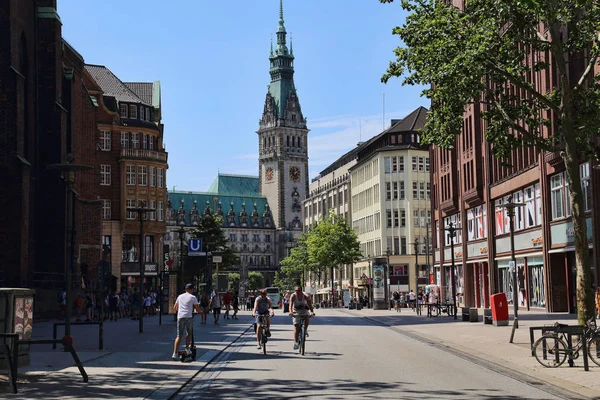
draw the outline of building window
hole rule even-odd
[[[155,211],[149,211],[148,214],[149,215],[148,219],[152,221],[156,220],[156,201],[154,200],[150,200],[150,209]]]
[[[258,243],[260,243],[260,235],[258,234],[253,234],[253,242]]]
[[[145,119],[146,121],[150,121],[151,120],[150,115],[150,110],[147,106],[146,109]]]
[[[394,227],[398,227],[399,221],[399,214],[398,210],[394,210]]]
[[[150,135],[148,137],[149,144],[149,148],[150,150],[154,150],[155,146],[155,137]]]
[[[384,159],[385,173],[390,173],[391,171],[391,158],[389,157],[385,157]]]
[[[413,182],[413,199],[418,199],[418,182]]]
[[[399,172],[403,172],[404,170],[404,156],[398,156],[398,168]]]
[[[148,135],[146,134],[142,134],[142,147],[143,149],[147,149],[148,147]]]
[[[136,203],[134,199],[127,199],[126,206],[127,210],[126,211],[126,219],[129,220],[135,220],[136,218],[136,214],[138,214],[134,211],[130,211],[129,209],[136,208]]]
[[[420,199],[424,200],[425,198],[426,200],[425,183],[420,181],[419,186]]]
[[[400,199],[403,200],[405,199],[405,185],[404,181],[400,181],[402,182],[399,182],[400,186]]]
[[[139,148],[139,133],[131,133],[131,147],[136,149]]]
[[[137,106],[135,105],[130,105],[129,108],[129,118],[132,119],[137,119]]]
[[[241,241],[244,242],[248,242],[248,234],[241,234]]]
[[[390,200],[391,198],[391,184],[390,182],[386,182],[386,200]]]
[[[398,168],[397,159],[396,157],[391,157],[391,172],[394,173],[398,172]]]
[[[393,182],[393,199],[396,200],[398,199],[398,182]]]
[[[159,188],[163,188],[164,186],[164,169],[162,168],[158,168],[158,186]]]
[[[127,132],[121,132],[121,148],[129,148],[129,133]]]
[[[128,116],[128,105],[126,104],[122,104],[121,102],[120,107],[120,114],[121,118],[127,118]]]
[[[406,237],[401,237],[400,240],[400,253],[401,255],[405,255],[407,254]]]
[[[425,167],[424,161],[424,157],[418,157],[418,171],[420,172],[424,171]]]
[[[138,185],[143,186],[147,186],[147,167],[145,166],[138,166]]]
[[[412,157],[412,171],[417,171],[417,157]]]
[[[234,233],[230,233],[229,236],[229,241],[233,243],[237,241],[236,234]]]
[[[400,225],[401,227],[405,227],[406,225],[406,211],[404,209],[400,209]]]
[[[129,186],[135,186],[136,184],[136,167],[133,165],[126,165],[126,184]]]
[[[428,172],[430,171],[430,161],[429,157],[426,157],[425,160],[425,171]]]
[[[590,176],[590,162],[585,163],[580,165],[580,173],[582,190],[584,207],[584,211],[591,211],[591,199]]]
[[[392,214],[391,210],[387,210],[387,227],[390,228],[392,227]]]
[[[104,131],[100,131],[100,147],[102,151],[110,151],[111,149],[111,131],[107,131],[103,130]]]
[[[101,165],[100,168],[101,175],[100,180],[100,184],[103,185],[111,185],[111,166],[109,165]]]
[[[152,166],[149,167],[150,175],[150,187],[155,187],[156,185],[156,167]]]
[[[419,210],[417,209],[413,211],[413,216],[414,226],[417,227],[420,225],[419,222]]]
[[[550,181],[551,191],[552,218],[554,220],[566,217],[565,216],[564,197],[563,174],[561,173],[551,177]]]
[[[152,236],[145,236],[144,255],[144,261],[148,263],[150,262],[154,262],[154,237]]]
[[[157,212],[158,216],[158,221],[163,221],[164,219],[164,213],[163,202],[161,201],[159,201],[158,204]]]
[[[265,242],[267,243],[271,243],[271,236],[270,234],[266,234],[265,237]]]
[[[111,201],[107,199],[103,199],[102,202],[102,215],[104,220],[110,220],[111,218]]]

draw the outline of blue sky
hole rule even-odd
[[[269,81],[269,43],[278,26],[279,0],[102,0],[58,0],[58,9],[63,25],[63,37],[83,55],[87,63],[105,65],[124,81],[161,81],[166,150],[169,154],[168,185],[169,189],[205,191],[219,172],[252,175],[258,174],[258,142],[256,133]],[[295,60],[295,82],[304,115],[308,119],[310,179],[358,142],[377,134],[383,129],[383,97],[385,93],[385,126],[393,118],[401,118],[420,105],[428,107],[428,101],[420,96],[421,88],[402,86],[398,78],[382,85],[380,78],[393,55],[392,50],[400,44],[398,37],[391,34],[392,28],[402,23],[405,15],[398,2],[383,5],[377,0],[284,0],[285,27],[293,40]]]

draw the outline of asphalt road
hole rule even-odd
[[[317,316],[311,320],[310,337],[306,344],[306,353],[303,357],[293,350],[291,318],[284,316],[279,309],[272,323],[272,336],[268,343],[266,356],[256,348],[256,339],[250,331],[233,344],[186,385],[175,398],[182,399],[207,398],[250,398],[271,399],[296,398],[345,399],[349,398],[426,399],[560,399],[544,385],[532,385],[485,367],[446,351],[436,346],[412,339],[398,332],[365,319],[337,310],[317,310]]]

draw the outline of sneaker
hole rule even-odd
[[[266,335],[267,337],[271,337],[271,333],[270,330],[266,330]]]
[[[171,360],[177,361],[175,360],[179,360],[178,354],[177,353],[173,353],[171,358],[173,359]]]
[[[185,351],[185,355],[191,355],[192,352],[191,351],[189,348],[186,348]]]
[[[295,350],[297,350],[299,346],[297,342],[295,342],[293,348]]]
[[[260,343],[257,344],[257,349],[262,349],[262,347]]]

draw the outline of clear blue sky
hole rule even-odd
[[[87,63],[105,65],[124,81],[160,81],[162,88],[163,122],[165,126],[165,142],[169,157],[167,181],[169,189],[205,191],[218,173],[258,175],[258,142],[256,132],[262,112],[269,79],[269,55],[270,41],[278,26],[279,0],[102,0],[58,0],[58,9],[63,25],[63,37],[82,54]],[[371,137],[382,131],[383,97],[385,93],[385,125],[392,118],[400,118],[420,105],[428,107],[428,101],[420,96],[420,88],[401,86],[398,78],[382,85],[380,78],[393,55],[392,50],[400,44],[398,37],[391,34],[392,28],[402,23],[405,15],[398,2],[383,5],[377,0],[284,0],[285,27],[293,40],[295,60],[295,82],[304,115],[308,119],[310,179],[358,142],[362,125],[362,140]]]

